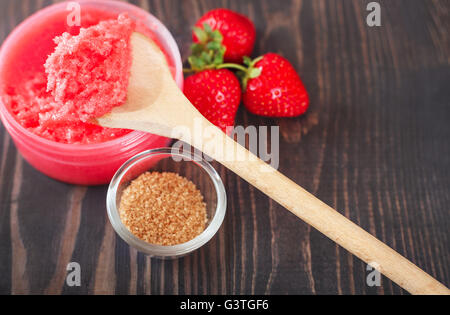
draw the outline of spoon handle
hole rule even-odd
[[[187,99],[179,89],[172,77],[164,55],[156,44],[141,34],[134,33],[131,39],[133,50],[133,61],[126,104],[117,108],[97,121],[101,126],[113,128],[124,128],[144,131],[172,138],[177,138],[190,144],[216,160],[276,201],[297,216],[364,261],[370,264],[402,287],[414,294],[450,294],[449,290],[443,285],[386,245],[362,229],[280,173],[259,159],[206,120]]]
[[[203,125],[208,127],[209,135],[213,134],[212,141],[206,142],[198,136],[194,139],[189,139],[192,145],[196,147],[241,177],[304,221],[315,228],[335,242],[379,271],[403,288],[413,294],[450,294],[449,289],[388,246],[336,211],[276,170],[258,158],[203,118]]]

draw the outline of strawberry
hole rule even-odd
[[[196,23],[193,34],[193,39],[195,43],[206,43],[208,40],[207,34],[203,33],[206,24],[213,30],[219,31],[223,37],[223,45],[226,49],[224,58],[226,62],[242,63],[244,56],[251,56],[255,44],[256,32],[254,24],[245,16],[231,10],[219,8],[208,12]]]
[[[240,70],[238,74],[242,79],[244,91],[243,98],[244,105],[251,113],[263,116],[274,117],[293,117],[301,115],[305,113],[309,106],[309,99],[308,94],[299,76],[294,68],[288,60],[277,54],[273,53],[269,53],[252,61],[248,58],[245,58],[244,62],[248,67],[230,64],[225,64],[219,67],[234,68]]]
[[[234,126],[235,118],[241,99],[241,90],[239,81],[233,73],[226,69],[216,70],[212,69],[210,70],[204,70],[188,77],[185,82],[184,90],[184,94],[199,111],[212,123],[219,127],[225,132],[228,126]]]

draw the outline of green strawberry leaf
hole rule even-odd
[[[212,38],[213,41],[216,42],[220,44],[222,44],[223,40],[223,36],[220,31],[217,30],[215,31],[211,34]]]
[[[250,57],[246,56],[244,56],[243,59],[243,63],[248,66],[251,66],[252,62],[252,59]]]
[[[203,51],[200,56],[200,57],[205,63],[206,64],[208,65],[212,63],[212,53],[209,51]]]
[[[209,35],[213,33],[213,31],[210,26],[209,24],[205,23],[204,22],[203,27],[204,31]]]
[[[260,76],[262,72],[262,69],[260,68],[251,68],[248,73],[249,80],[250,79],[256,78]]]
[[[224,63],[224,57],[226,50],[227,49],[223,46],[221,46],[216,53],[214,57],[214,59],[213,64],[217,66],[218,66]]]
[[[204,50],[204,46],[205,45],[196,43],[191,46],[192,55],[197,55],[202,54],[200,53]]]
[[[205,65],[205,63],[201,58],[194,56],[190,56],[188,59],[189,62],[191,66],[192,70],[197,71],[202,71],[199,69],[203,69]]]
[[[218,42],[214,41],[209,42],[206,46],[206,49],[211,50],[217,51],[221,48],[222,44]]]
[[[194,27],[193,30],[194,33],[198,39],[200,43],[204,43],[207,42],[208,38],[208,34],[202,29],[198,27]]]

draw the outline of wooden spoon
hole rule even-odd
[[[377,267],[379,271],[412,294],[450,294],[449,289],[392,249],[299,186],[248,151],[206,120],[185,97],[176,84],[169,69],[165,56],[157,45],[145,36],[135,32],[131,39],[133,51],[133,61],[126,104],[113,110],[110,114],[98,119],[98,123],[103,127],[134,129],[184,141],[199,149],[219,162],[276,201],[294,214],[367,263]],[[229,152],[234,152],[236,156],[245,157],[238,160],[230,159]],[[202,131],[207,132],[209,141],[204,140]]]

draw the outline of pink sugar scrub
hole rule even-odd
[[[75,36],[65,33],[54,40],[57,46],[53,54],[49,56],[45,64],[45,71],[47,75],[47,91],[51,93],[59,106],[41,116],[41,122],[70,121],[78,122],[80,120],[86,123],[89,119],[100,117],[110,112],[114,107],[122,105],[126,101],[130,69],[132,60],[131,56],[130,37],[135,28],[135,24],[127,15],[123,14],[116,20],[109,20],[101,22],[97,25],[81,29],[79,35]]]
[[[98,21],[84,28],[80,28],[78,34],[64,32],[53,40],[56,45],[47,50],[47,59],[44,66],[37,66],[32,58],[28,70],[16,84],[8,86],[3,94],[2,99],[20,124],[32,132],[42,137],[56,142],[72,144],[90,144],[99,143],[115,139],[131,132],[130,130],[104,128],[87,122],[92,118],[100,117],[109,112],[115,107],[123,104],[126,99],[131,63],[131,57],[130,36],[137,26],[126,14],[122,14],[117,17]]]

